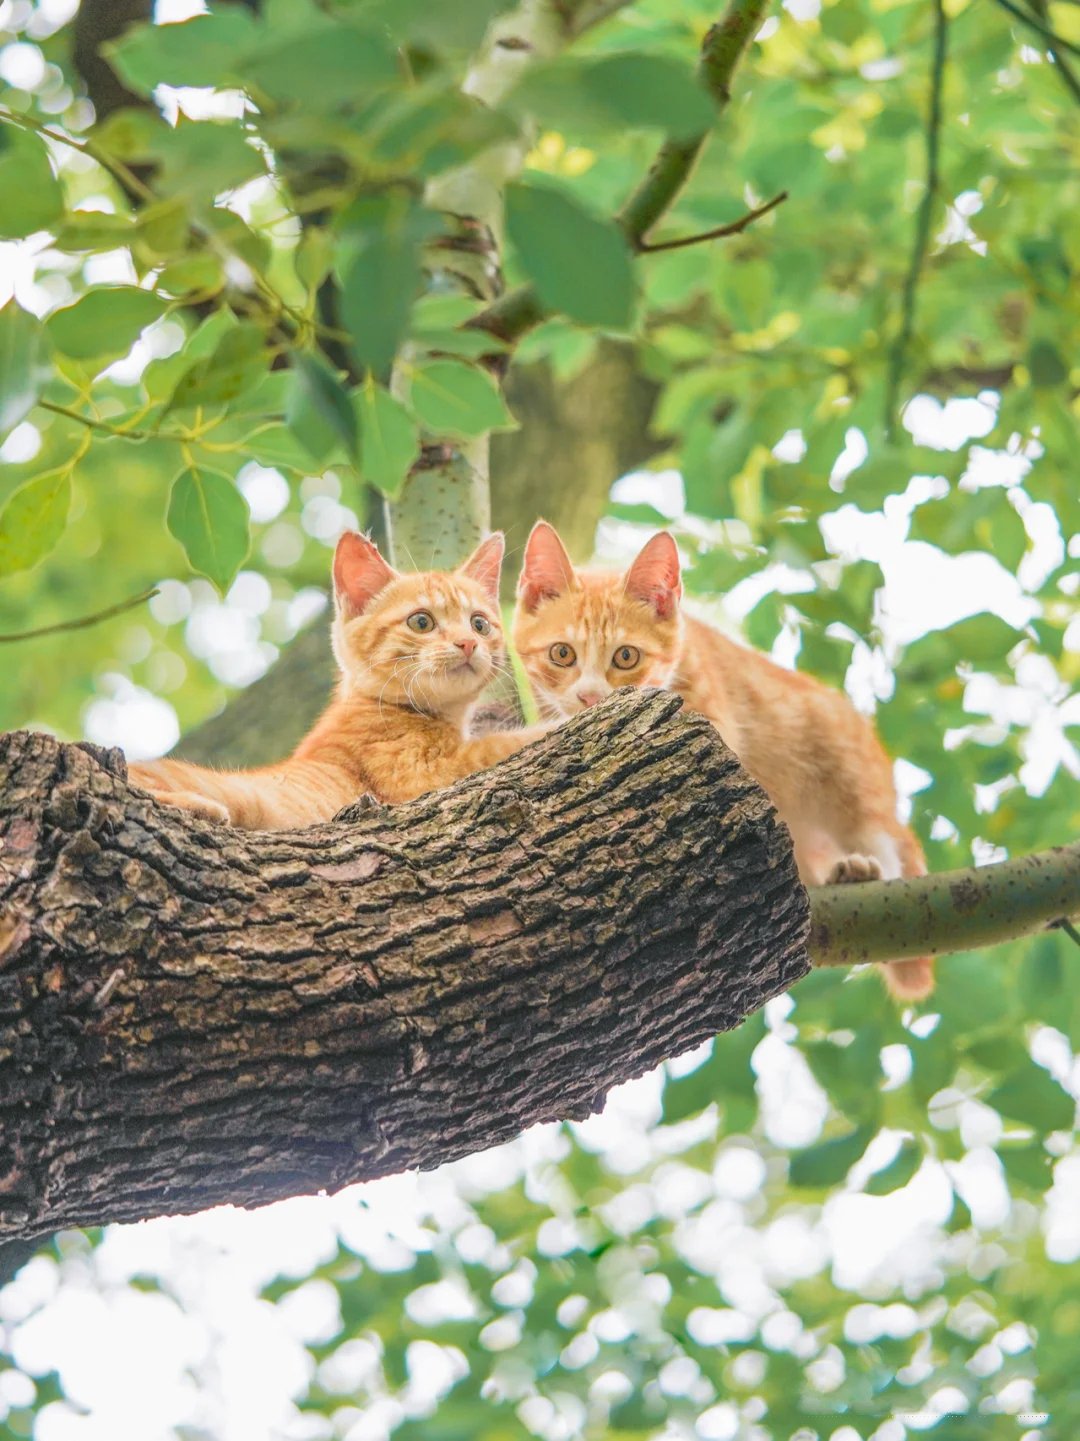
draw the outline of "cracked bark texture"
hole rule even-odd
[[[625,691],[494,769],[395,809],[360,802],[331,823],[296,832],[243,833],[158,806],[127,784],[121,755],[21,731],[0,739],[0,1238],[29,1237],[59,1228],[187,1212],[223,1202],[249,1205],[450,1160],[509,1139],[534,1122],[588,1116],[611,1088],[737,1023],[807,972],[808,909],[784,826],[710,725],[663,692]]]

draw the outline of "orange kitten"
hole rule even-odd
[[[297,828],[325,820],[366,792],[389,804],[405,801],[494,764],[543,734],[545,727],[469,737],[467,723],[478,699],[505,659],[498,596],[504,544],[501,534],[491,535],[457,571],[403,575],[391,569],[368,538],[347,532],[339,541],[332,564],[336,611],[332,629],[333,649],[341,672],[336,698],[287,760],[256,770],[225,772],[170,759],[130,765],[129,778],[163,802],[248,829]]]
[[[791,832],[800,877],[809,885],[926,874],[924,856],[915,835],[898,821],[892,767],[870,723],[856,711],[847,696],[802,673],[787,670],[681,611],[680,567],[676,543],[666,531],[653,536],[624,575],[575,570],[555,530],[542,520],[534,527],[526,547],[514,623],[514,641],[543,714],[565,718],[626,685],[666,687],[681,695],[689,707],[707,716],[769,796]],[[889,990],[901,998],[921,998],[932,989],[932,964],[927,958],[889,962],[884,971]]]

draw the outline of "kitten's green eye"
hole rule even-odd
[[[472,627],[476,633],[482,636],[487,636],[491,631],[491,623],[484,615],[477,613],[471,616],[471,623]]]
[[[409,615],[406,621],[407,626],[416,633],[422,634],[431,632],[435,627],[434,617],[428,611],[419,610]]]
[[[641,652],[637,647],[629,646],[622,646],[617,649],[613,655],[612,662],[615,667],[622,670],[627,670],[635,668],[641,660]]]
[[[549,654],[551,660],[560,667],[570,667],[576,660],[576,653],[572,647],[565,643],[556,643],[550,647]]]

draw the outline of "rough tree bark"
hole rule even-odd
[[[735,1024],[806,972],[809,913],[784,826],[710,725],[666,694],[626,691],[495,769],[399,808],[355,806],[332,823],[293,833],[248,833],[210,825],[156,804],[126,783],[121,755],[20,732],[0,741],[0,1238],[33,1236],[56,1228],[196,1210],[220,1202],[253,1204],[447,1160],[508,1139],[533,1122],[589,1115],[611,1087]]]

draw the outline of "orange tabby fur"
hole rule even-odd
[[[326,820],[365,792],[389,804],[406,801],[496,763],[541,735],[546,727],[469,737],[468,719],[481,693],[503,663],[505,651],[497,596],[504,541],[499,533],[486,539],[458,571],[401,575],[389,567],[370,540],[349,532],[338,541],[333,568],[336,612],[331,635],[341,675],[335,699],[288,759],[259,769],[229,773],[170,759],[130,765],[129,777],[160,801],[247,829],[295,828]],[[419,612],[431,617],[432,627],[418,634],[407,622]]]
[[[543,715],[564,719],[625,685],[668,687],[683,697],[686,705],[708,717],[772,800],[791,833],[800,877],[809,885],[926,874],[925,858],[914,834],[897,820],[892,767],[870,723],[856,711],[847,696],[802,673],[787,670],[681,611],[680,568],[676,543],[665,531],[651,538],[625,575],[575,569],[553,527],[539,521],[527,542],[514,622],[514,640]],[[926,957],[887,963],[884,979],[897,997],[920,998],[933,989],[932,964]]]

